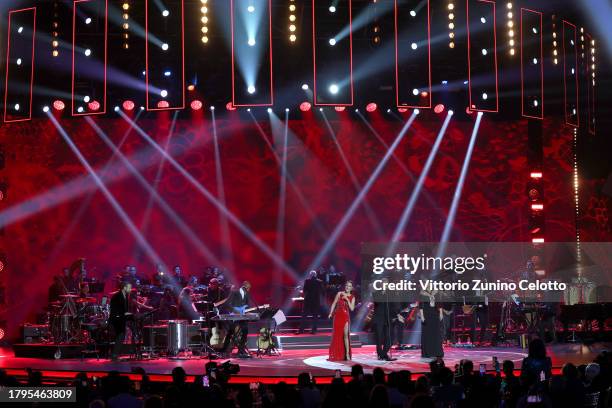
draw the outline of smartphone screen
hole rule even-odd
[[[480,370],[479,370],[481,375],[484,375],[486,372],[486,365],[483,363],[481,363],[480,366]]]
[[[208,375],[204,375],[202,379],[202,383],[203,387],[209,387],[210,383],[209,384],[209,379]]]

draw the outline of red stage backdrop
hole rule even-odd
[[[78,257],[86,257],[90,274],[108,281],[126,264],[135,263],[140,271],[151,276],[154,266],[49,120],[38,119],[31,122],[2,126],[0,136],[7,155],[6,173],[9,190],[0,215],[5,231],[8,283],[9,326],[14,331],[44,305],[52,277]],[[324,122],[307,117],[289,122],[287,169],[309,207],[310,212],[289,182],[287,188],[283,258],[302,275],[357,194],[353,181]],[[527,122],[493,122],[484,116],[459,208],[452,240],[481,241],[528,241],[526,185],[530,175],[526,160]],[[225,194],[228,208],[274,251],[276,247],[280,176],[278,163],[255,123],[232,114],[217,121]],[[358,272],[361,242],[389,240],[414,185],[406,169],[417,179],[444,118],[423,113],[415,122],[374,185],[367,198],[380,226],[378,231],[361,205],[325,262],[354,277]],[[186,273],[200,275],[212,261],[201,254],[168,217],[87,124],[86,119],[62,119],[61,124],[93,167],[104,177],[111,193],[168,266],[180,264]],[[152,185],[158,176],[157,191],[219,259],[228,250],[222,232],[219,211],[134,131],[127,134],[128,124],[121,119],[94,119],[117,145],[125,137],[121,150]],[[452,121],[402,239],[408,241],[439,241],[473,126],[471,121]],[[546,121],[544,130],[550,149],[545,173],[546,216],[555,223],[547,226],[547,240],[573,240],[573,200],[571,180],[571,155],[562,152],[571,148],[571,129]],[[218,197],[213,137],[209,119],[178,119],[167,150],[198,182]],[[232,262],[228,263],[237,279],[252,281],[258,301],[268,301],[279,286],[293,284],[293,280],[277,268],[272,261],[236,228],[230,225]],[[359,184],[363,186],[387,150],[365,125],[344,113],[330,122]],[[163,147],[167,141],[172,112],[137,122]],[[372,127],[391,145],[403,123],[386,121],[373,114]],[[284,122],[263,122],[260,128],[281,156]]]

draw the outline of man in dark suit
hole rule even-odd
[[[227,301],[231,313],[237,313],[242,314],[242,310],[251,304],[250,293],[251,285],[249,281],[244,281],[239,289],[235,291],[232,291]],[[230,337],[234,339],[234,344],[238,347],[239,353],[239,357],[250,357],[247,347],[248,325],[248,321],[240,321],[235,324],[233,324],[230,332],[233,333],[233,336],[227,336],[225,349],[227,348]]]
[[[113,295],[110,302],[110,314],[109,323],[113,326],[115,333],[115,342],[111,356],[112,360],[117,360],[124,340],[125,340],[126,324],[129,315],[129,296],[132,287],[130,282],[122,282],[120,286],[120,290]]]
[[[311,315],[311,328],[312,334],[315,334],[317,330],[317,322],[320,317],[321,299],[323,288],[322,281],[318,279],[317,272],[313,270],[309,274],[309,278],[304,281],[303,292],[303,305],[300,326],[298,333],[299,334],[303,333],[307,321],[307,317]]]

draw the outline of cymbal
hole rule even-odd
[[[65,298],[76,298],[79,296],[75,294],[63,294],[61,295],[60,296],[60,297]]]
[[[96,298],[90,297],[82,297],[84,298],[79,298],[75,301],[78,303],[94,303],[97,301]]]

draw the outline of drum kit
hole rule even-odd
[[[74,294],[65,294],[60,296],[60,300],[56,301],[50,303],[50,309],[48,315],[48,321],[50,328],[51,341],[56,344],[75,343],[86,343],[95,342],[101,336],[101,332],[106,329],[106,323],[108,319],[109,309],[104,297],[101,304],[97,304],[96,298],[92,297],[80,297]]]

